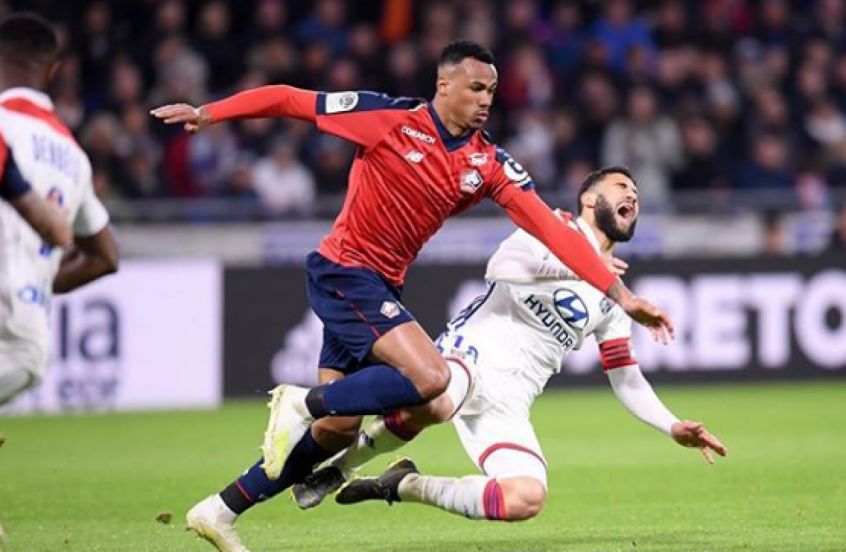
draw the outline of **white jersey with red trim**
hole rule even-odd
[[[504,240],[488,262],[486,276],[489,286],[487,293],[475,300],[448,324],[448,330],[439,340],[438,345],[444,350],[460,350],[474,361],[481,380],[504,379],[511,385],[521,387],[525,398],[524,406],[540,393],[550,376],[558,372],[565,357],[572,350],[581,348],[587,336],[593,335],[600,346],[603,368],[608,369],[636,363],[630,348],[631,320],[624,311],[595,288],[579,279],[540,242],[523,230],[518,230]],[[571,227],[581,230],[598,252],[599,246],[596,237],[583,219],[573,220],[565,213],[558,213]]]
[[[41,196],[61,204],[76,236],[90,236],[102,230],[108,223],[108,213],[94,194],[90,161],[67,128],[54,113],[52,102],[46,94],[29,88],[13,88],[0,93],[0,146],[3,150],[4,163],[0,170],[0,186],[10,185],[12,173],[17,181],[24,182]],[[52,283],[61,261],[62,249],[46,246],[36,233],[6,201],[0,201],[0,329],[3,335],[17,336],[47,344],[49,309],[52,294]]]

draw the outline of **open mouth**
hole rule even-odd
[[[629,203],[623,203],[617,207],[616,212],[618,216],[627,221],[632,220],[635,214],[635,209],[633,204]]]

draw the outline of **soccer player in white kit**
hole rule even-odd
[[[408,458],[393,465],[380,477],[353,479],[335,496],[338,503],[349,504],[371,499],[426,503],[470,518],[513,521],[531,518],[541,511],[547,492],[546,462],[529,417],[530,406],[570,351],[581,348],[587,336],[593,335],[600,349],[601,364],[619,401],[635,416],[685,446],[699,448],[709,462],[713,462],[710,450],[724,456],[727,449],[698,422],[679,421],[660,401],[640,371],[631,346],[631,319],[598,291],[576,277],[539,242],[520,229],[502,242],[487,264],[488,290],[451,321],[437,343],[453,371],[448,391],[429,404],[376,418],[360,434],[356,442],[292,490],[300,507],[312,507],[350,478],[358,468],[375,456],[398,449],[427,426],[452,419],[464,449],[483,474],[455,478],[423,476]],[[601,254],[610,258],[616,243],[630,240],[639,214],[636,184],[626,168],[610,166],[588,175],[579,192],[579,218],[559,213],[572,227],[581,231]],[[666,335],[656,334],[655,338],[666,342]]]
[[[42,91],[57,67],[58,39],[50,24],[34,14],[13,14],[0,22],[0,179],[0,195],[8,201],[0,201],[0,406],[41,380],[46,369],[49,352],[49,313],[52,294],[67,292],[101,276],[117,270],[118,257],[106,210],[94,194],[91,164],[69,130],[56,115],[50,97]],[[67,235],[57,238],[44,229],[44,217],[51,217],[47,202],[60,208],[62,225],[68,228]],[[30,210],[41,214],[41,224],[28,224],[29,217],[18,209],[21,198],[30,203]],[[69,245],[66,251],[54,245]]]

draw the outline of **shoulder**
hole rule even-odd
[[[337,113],[385,110],[410,110],[426,102],[422,98],[392,97],[385,94],[369,91],[344,91],[342,92],[318,92],[317,109],[317,115],[329,115]]]
[[[493,143],[490,144],[494,149],[494,155],[495,167],[502,170],[505,177],[518,187],[522,189],[529,189],[534,188],[535,184],[531,176],[525,168],[507,152],[504,148]]]

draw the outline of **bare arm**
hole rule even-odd
[[[38,234],[46,243],[52,246],[64,247],[72,243],[72,231],[61,208],[40,197],[34,190],[31,189],[21,195],[7,200],[20,215]]]
[[[105,275],[116,272],[118,268],[118,250],[111,227],[107,225],[101,230],[92,236],[75,238],[73,246],[65,253],[58,272],[53,280],[53,292],[59,294],[71,291]]]

